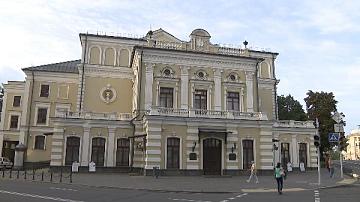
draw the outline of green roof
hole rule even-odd
[[[74,73],[78,74],[78,66],[81,62],[81,60],[71,60],[73,61],[68,61],[56,63],[49,64],[37,66],[34,66],[21,69],[24,71],[36,71],[53,72],[70,73]]]

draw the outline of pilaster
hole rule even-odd
[[[189,76],[188,72],[189,68],[187,67],[182,66],[181,69],[181,99],[181,103],[180,107],[183,109],[187,109],[189,108],[188,99],[189,80]]]
[[[114,161],[114,156],[115,150],[114,152],[115,144],[115,132],[116,128],[109,127],[108,130],[109,135],[108,136],[108,140],[107,155],[107,159],[106,166],[109,167],[113,167],[115,166]]]
[[[82,145],[82,151],[81,162],[81,166],[88,166],[89,162],[89,157],[90,141],[90,127],[84,127],[83,130],[84,130],[83,134]]]
[[[247,101],[247,112],[254,112],[254,97],[253,86],[253,82],[254,72],[246,72],[246,85]]]
[[[145,74],[145,110],[147,110],[151,109],[153,96],[153,74],[154,64],[150,63],[146,63],[145,66],[146,67]]]
[[[52,138],[51,148],[50,165],[53,166],[62,166],[64,161],[65,155],[66,155],[64,149],[64,129],[57,126],[55,126]]]
[[[222,73],[220,69],[217,68],[213,70],[214,72],[214,87],[215,85],[214,92],[214,110],[216,110],[220,111],[221,109],[221,75]]]
[[[185,168],[189,170],[199,170],[200,168],[200,161],[201,163],[200,154],[200,147],[198,135],[198,127],[188,126],[187,130],[186,143],[186,164]],[[197,157],[197,159],[195,160],[190,160],[189,156],[190,154],[191,153],[195,153]]]

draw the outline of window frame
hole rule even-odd
[[[159,92],[159,107],[170,108],[174,108],[174,88],[170,87],[160,87]],[[167,106],[168,102],[171,97],[171,107]],[[165,106],[162,105],[162,99],[165,99]],[[162,95],[162,90],[166,91],[169,90],[168,92],[164,92]],[[164,95],[165,95],[165,97],[161,96]],[[170,90],[171,88],[171,92],[170,94]]]
[[[59,83],[58,88],[57,98],[62,99],[69,99],[69,88],[70,88],[69,84],[60,84]],[[61,87],[65,87],[67,89],[66,92],[66,97],[61,97],[60,94]]]
[[[196,89],[194,90],[193,103],[193,108],[196,110],[208,110],[208,90],[202,89]],[[201,107],[197,108],[197,96],[200,96],[199,102],[200,106]],[[202,105],[204,104],[205,106]]]
[[[21,103],[22,97],[21,95],[15,95],[13,98],[13,102],[12,106],[15,107],[21,107]],[[15,105],[15,99],[16,97],[20,97],[18,103],[18,105]]]
[[[170,137],[166,138],[166,158],[165,156],[166,162],[166,169],[170,169],[177,170],[181,169],[181,162],[182,164],[181,157],[182,159],[181,150],[181,138],[177,137]],[[172,148],[172,150],[173,152],[175,147],[175,149],[177,148],[178,159],[177,164],[178,164],[177,167],[173,167],[174,165],[174,160],[172,157],[171,165],[170,167],[169,164],[169,147]],[[178,141],[178,145],[171,145],[169,146],[169,140],[171,139],[176,140]],[[171,156],[173,157],[174,155]]]
[[[50,96],[50,92],[51,88],[50,90],[50,84],[48,83],[40,83],[39,92],[39,97],[44,98],[49,98]],[[47,84],[48,88],[47,96],[42,96],[42,86],[46,86]]]
[[[233,91],[229,91],[227,92],[226,101],[226,109],[229,111],[240,111],[240,93],[238,92]],[[232,109],[230,109],[229,105],[229,101],[231,101],[231,107]],[[235,96],[230,96],[230,94],[237,95],[237,97]],[[235,108],[234,105],[237,104],[237,109],[234,109]],[[236,101],[237,98],[237,103]]]
[[[123,137],[121,138],[117,138],[116,141],[116,149],[115,166],[118,167],[128,167],[130,162],[130,157],[129,159],[130,151],[130,140],[127,138]],[[124,161],[119,161],[118,161],[120,150],[119,152],[119,147],[123,152],[126,148],[127,150],[127,164],[126,166]],[[128,146],[127,147],[123,145],[119,146],[119,141],[121,141],[122,140],[126,140],[128,144]],[[122,154],[122,157],[125,157],[124,153],[120,153]],[[121,159],[123,160],[123,158]]]
[[[37,104],[35,107],[35,113],[34,122],[34,126],[47,126],[49,125],[50,109],[50,104],[48,103],[44,104],[46,103],[40,103],[42,104]],[[46,123],[44,124],[42,123],[38,124],[38,109],[40,108],[47,108],[47,110]]]
[[[106,156],[107,152],[107,138],[99,136],[95,136],[91,138],[91,146],[90,161],[92,161],[94,162],[97,167],[104,167],[106,164],[107,154]],[[92,158],[94,154],[94,149],[93,151],[94,144],[93,144],[94,139],[98,139],[96,138],[103,139],[105,141],[104,144],[104,148],[103,161],[104,161],[102,165],[97,164],[97,162],[93,161],[93,159]],[[100,146],[95,146],[98,148],[100,148]]]
[[[64,165],[72,165],[72,162],[71,164],[67,164],[67,156],[68,142],[70,138],[77,138],[79,140],[78,151],[78,161],[76,162],[80,163],[81,159],[80,161],[81,155],[81,141],[82,143],[81,137],[72,135],[70,136],[66,136],[65,149],[64,148],[65,154],[64,161]],[[72,145],[73,149],[75,146]],[[73,158],[73,155],[72,156]]]
[[[18,130],[20,129],[21,113],[19,112],[10,112],[8,116],[8,122],[7,129],[10,130]],[[13,116],[18,116],[18,121],[17,128],[12,128],[10,127],[11,123],[11,117]]]
[[[33,150],[46,150],[46,139],[47,139],[45,135],[35,135],[34,137]],[[37,143],[36,145],[37,141],[36,141],[38,137],[42,137],[44,138],[43,141],[43,148],[37,148]]]

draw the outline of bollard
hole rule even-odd
[[[12,178],[12,169],[10,169],[9,179],[10,178]]]
[[[50,173],[50,182],[52,182],[53,176],[52,170]]]
[[[72,183],[72,172],[70,172],[70,183]]]
[[[32,179],[34,182],[35,178],[35,170],[33,168],[33,174]]]
[[[25,169],[24,174],[24,178],[26,181],[27,177],[27,171]]]
[[[17,179],[19,179],[19,175],[20,173],[19,172],[21,171],[17,170]]]
[[[62,168],[60,168],[60,177],[59,181],[61,184],[62,180]]]
[[[42,171],[41,180],[42,181],[44,181],[44,171]]]
[[[3,169],[2,171],[2,177],[4,178],[5,177],[5,173]]]

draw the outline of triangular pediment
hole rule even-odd
[[[157,40],[155,41],[159,41],[174,42],[181,43],[182,41],[166,31],[160,28],[161,29],[158,29],[154,31],[153,32],[152,39]]]

